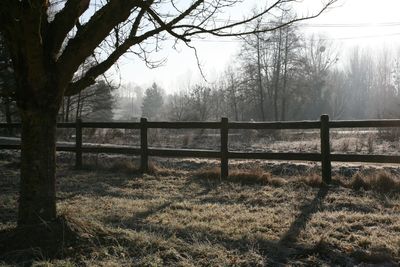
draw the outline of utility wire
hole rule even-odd
[[[313,27],[322,28],[356,28],[383,27],[395,27],[400,26],[400,21],[395,21],[397,22],[379,22],[375,23],[371,22],[353,23],[308,23],[300,22],[292,24],[297,26],[315,28]],[[226,23],[232,22],[231,23],[241,22],[238,20],[233,20],[216,19],[213,21],[217,22]],[[269,23],[262,23],[259,25],[266,26],[272,26],[277,25],[271,22]]]
[[[371,22],[349,23],[315,23],[295,22],[294,25],[313,28],[315,27],[320,28],[347,28],[380,27],[395,27],[400,26],[400,21],[394,21],[390,22]],[[220,19],[216,18],[214,19],[210,19],[210,21],[224,23],[237,23],[242,21],[243,20],[225,19]],[[272,22],[264,22],[258,25],[265,26],[276,26],[276,23]],[[161,16],[172,18],[177,17],[174,15],[168,14],[164,14]],[[193,20],[195,19],[193,18],[188,18],[188,17],[184,19]]]
[[[400,32],[396,33],[384,34],[371,35],[357,36],[348,37],[324,38],[320,38],[319,40],[329,41],[342,40],[348,40],[367,39],[372,38],[383,37],[400,36]],[[240,43],[241,41],[242,40],[236,39],[217,39],[197,38],[192,38],[193,43],[194,42],[205,42],[224,43]],[[167,38],[167,40],[176,40],[171,38]]]

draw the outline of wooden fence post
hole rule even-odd
[[[76,150],[76,161],[75,165],[76,169],[81,169],[82,167],[82,121],[79,117],[76,121],[76,131],[75,136],[76,142],[75,146]]]
[[[325,114],[321,115],[320,119],[321,125],[320,131],[321,143],[321,156],[322,176],[323,182],[329,184],[331,181],[331,162],[330,147],[329,126],[329,116]]]
[[[145,118],[141,118],[140,121],[140,128],[141,148],[141,172],[143,173],[147,173],[148,171],[148,141],[147,136],[148,138],[147,131],[147,119]]]
[[[228,118],[222,118],[221,121],[220,137],[221,141],[221,179],[225,179],[227,178],[229,174],[228,167]]]

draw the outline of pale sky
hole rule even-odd
[[[302,22],[301,29],[308,34],[324,34],[325,38],[330,39],[343,51],[354,46],[369,47],[377,50],[385,46],[395,48],[400,46],[400,0],[340,0],[336,7],[327,11],[318,18]],[[166,64],[155,69],[149,69],[137,58],[128,56],[119,61],[119,66],[122,83],[133,83],[145,88],[155,82],[169,92],[174,92],[185,89],[189,83],[202,82],[193,51],[181,44],[176,50],[172,49],[173,41],[166,41],[163,45],[163,50],[155,57],[160,59],[167,58]],[[202,68],[208,81],[213,81],[225,70],[239,50],[240,44],[236,39],[219,39],[210,35],[204,40],[192,41],[192,45],[196,46]],[[246,5],[239,7],[236,11],[239,17],[250,11],[254,6],[255,1],[248,1]],[[317,0],[304,0],[310,7],[306,10],[311,10],[321,1]]]

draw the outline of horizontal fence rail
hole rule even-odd
[[[229,175],[228,164],[229,159],[250,159],[273,160],[314,161],[321,162],[323,180],[328,184],[331,180],[331,162],[357,162],[380,163],[400,163],[400,156],[386,155],[331,154],[330,146],[330,129],[337,128],[381,128],[400,127],[400,120],[367,120],[345,121],[329,121],[328,115],[322,115],[320,121],[298,121],[276,122],[228,122],[228,118],[222,118],[221,122],[150,122],[145,118],[141,118],[140,122],[84,122],[80,120],[70,123],[58,123],[56,128],[68,128],[75,129],[75,144],[68,145],[62,144],[57,144],[57,151],[75,152],[76,158],[76,168],[82,168],[82,153],[107,153],[140,155],[142,172],[148,172],[148,156],[167,157],[188,157],[221,159],[221,177],[225,178]],[[228,148],[229,129],[260,130],[269,129],[273,130],[280,129],[320,129],[321,153],[287,153],[255,152],[231,152]],[[169,149],[148,147],[148,129],[220,129],[220,150]],[[140,130],[140,147],[100,145],[84,145],[82,141],[82,131],[85,128],[126,129],[135,129]],[[21,128],[21,123],[0,123],[0,129],[6,129]],[[21,149],[21,144],[0,144],[0,149]]]
[[[347,120],[341,121],[332,121],[329,123],[329,127],[332,128],[383,128],[400,127],[400,120],[386,120],[382,119],[384,120],[369,120],[345,121]]]
[[[320,121],[305,121],[291,122],[287,121],[289,122],[250,122],[252,123],[246,122],[234,122],[228,123],[228,128],[231,129],[286,129],[316,129],[320,128]]]

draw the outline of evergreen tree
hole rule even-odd
[[[153,83],[153,85],[145,91],[145,95],[143,99],[142,110],[142,117],[145,117],[149,119],[153,119],[158,118],[164,102],[163,97],[163,90],[155,83]]]
[[[109,85],[103,81],[99,81],[93,90],[97,93],[90,99],[92,103],[90,104],[91,112],[87,115],[88,119],[96,121],[111,121],[113,118],[113,111],[114,99],[112,93],[112,91],[116,88]]]

